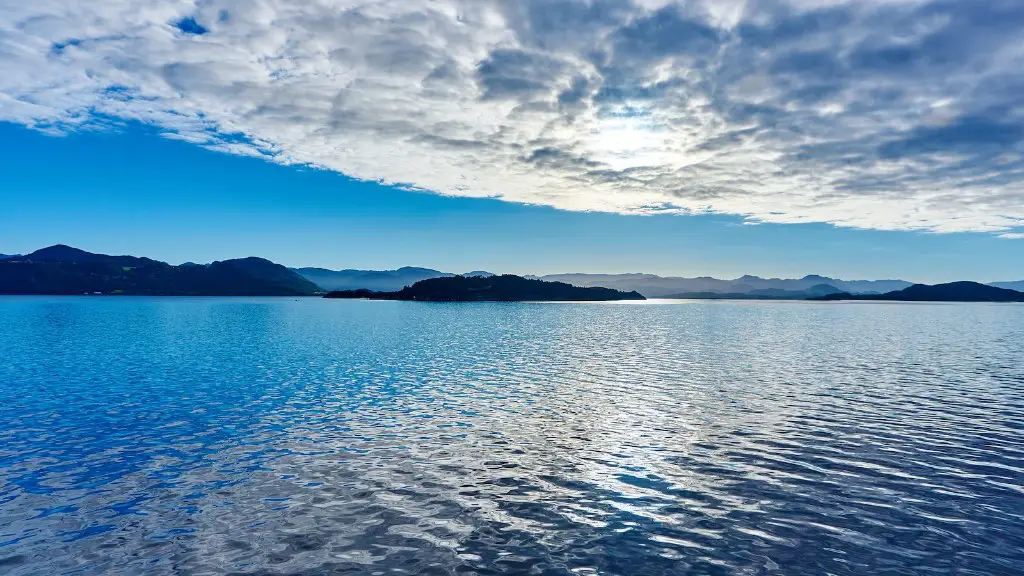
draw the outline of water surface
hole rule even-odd
[[[1013,574],[1024,564],[1024,305],[764,302],[663,302],[564,304],[464,304],[228,298],[0,297],[0,573],[21,574],[768,574]]]

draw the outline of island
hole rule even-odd
[[[333,291],[326,294],[324,298],[345,299],[393,300],[436,302],[481,302],[486,301],[503,302],[526,301],[589,301],[645,300],[644,296],[635,291],[627,292],[601,287],[579,287],[564,283],[529,279],[507,274],[498,276],[460,276],[425,279],[393,292],[378,292],[364,289]]]
[[[846,293],[829,294],[816,297],[810,299],[831,301],[842,300],[896,301],[925,302],[1024,302],[1024,292],[967,281],[962,281],[933,285],[916,284],[902,290],[893,291],[882,294],[861,294],[857,295]]]

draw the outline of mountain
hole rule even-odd
[[[991,286],[1007,289],[1019,291],[1024,291],[1024,280],[1020,281],[996,282],[988,284]]]
[[[894,291],[879,295],[867,295],[833,294],[817,298],[823,300],[866,300],[960,302],[1024,302],[1024,292],[1017,291],[968,281],[962,281],[933,285],[916,284],[903,290]]]
[[[51,246],[40,249],[30,254],[22,256],[18,260],[30,260],[34,262],[98,263],[119,264],[129,266],[141,266],[163,263],[143,257],[125,256],[115,256],[91,253],[86,251],[61,244]]]
[[[322,268],[309,267],[292,269],[308,280],[327,290],[339,291],[346,290],[397,291],[423,280],[435,278],[456,276],[457,275],[428,268],[414,267],[403,267],[396,270],[361,270],[355,269],[331,270]],[[473,271],[461,275],[469,277],[479,276],[484,277],[495,276],[489,271]]]
[[[127,294],[286,295],[309,294],[322,291],[369,290],[375,292],[398,292],[423,280],[455,277],[456,274],[420,267],[403,267],[396,270],[332,270],[321,268],[289,269],[264,259],[252,257],[202,265],[189,262],[176,266],[144,257],[98,254],[59,244],[24,255],[0,255],[0,294],[76,294],[97,292]],[[576,273],[524,277],[530,280],[565,283],[578,287],[601,287],[658,298],[769,299],[794,299],[817,298],[838,292],[854,295],[886,295],[914,286],[905,280],[842,280],[813,274],[797,279],[763,278],[749,274],[734,279],[665,277],[649,274],[586,274]],[[1024,281],[992,282],[991,287],[1024,291]],[[494,273],[479,270],[465,273],[463,277],[494,278]]]
[[[440,277],[450,277],[455,275],[427,268],[409,267],[405,267],[395,270],[386,270],[380,271],[347,269],[338,271],[320,268],[301,268],[292,270],[306,279],[329,291],[366,289],[374,291],[396,291],[422,280]]]
[[[690,292],[664,296],[663,298],[680,299],[753,299],[776,300],[801,300],[820,297],[833,294],[844,294],[842,290],[827,284],[819,284],[804,290],[760,289],[743,292],[724,293],[716,292]]]
[[[264,259],[253,257],[216,262],[206,265],[191,265],[175,266],[148,258],[97,254],[63,245],[56,245],[25,255],[0,261],[0,294],[82,294],[89,293],[147,295],[310,295],[320,291],[318,286],[284,267]]]
[[[510,275],[495,276],[458,276],[426,279],[394,292],[378,292],[367,290],[350,290],[329,292],[324,298],[349,298],[445,302],[494,301],[599,301],[622,300],[645,300],[638,292],[623,292],[607,288],[594,287],[582,288],[559,282],[549,282]]]
[[[284,266],[259,257],[242,258],[215,262],[205,267],[207,271],[215,271],[227,280],[231,280],[247,278],[255,280],[265,285],[267,289],[274,287],[291,290],[301,294],[311,294],[322,291],[319,286],[295,273]],[[202,273],[201,267],[184,267],[186,271],[194,272],[198,268]]]
[[[913,283],[901,280],[841,280],[815,275],[809,275],[799,279],[764,278],[748,275],[731,280],[725,280],[708,277],[687,278],[681,277],[665,277],[649,274],[554,274],[535,278],[550,281],[560,281],[579,286],[604,286],[621,290],[637,291],[651,298],[678,297],[683,294],[715,293],[722,294],[755,294],[759,291],[770,290],[780,290],[792,292],[806,291],[820,285],[826,285],[850,293],[882,293],[909,287]]]

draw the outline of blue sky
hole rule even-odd
[[[926,282],[968,277],[986,281],[1024,278],[1020,242],[982,233],[935,234],[844,229],[822,224],[747,224],[732,216],[630,215],[573,212],[486,199],[447,197],[355,181],[330,171],[277,165],[263,160],[216,152],[159,136],[141,125],[55,137],[8,124],[0,124],[0,173],[5,174],[0,215],[0,252],[24,253],[59,241],[97,252],[145,255],[174,263],[260,255],[291,266],[382,268],[417,265],[457,271],[480,269],[517,273],[598,272],[646,272],[667,275],[734,277],[747,273],[769,276],[797,277],[811,273],[847,278],[907,278]]]
[[[380,268],[414,264],[454,270],[481,268],[510,272],[629,271],[681,274],[796,276],[811,272],[849,278],[899,277],[927,281],[963,278],[993,281],[1024,276],[1024,123],[1024,3],[1014,0],[333,0],[313,3],[279,0],[0,0],[0,133],[3,207],[0,251],[23,251],[59,240],[93,250],[131,252],[179,262],[258,254],[289,264]]]

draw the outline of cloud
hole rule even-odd
[[[1014,238],[1024,223],[1024,48],[1024,4],[1015,0],[697,0],[686,2],[655,0],[342,0],[297,3],[280,0],[98,0],[94,2],[0,0],[0,119],[51,133],[100,128],[127,120],[156,126],[168,137],[233,154],[253,155],[284,164],[312,165],[358,178],[450,195],[488,197],[575,210],[737,214],[752,222],[824,222],[846,227],[943,232],[978,231]]]

